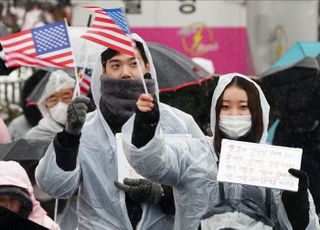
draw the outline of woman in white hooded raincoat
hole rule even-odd
[[[291,173],[300,178],[299,189],[297,193],[285,191],[281,194],[280,190],[229,183],[218,183],[216,179],[217,174],[218,160],[222,138],[241,140],[258,143],[265,143],[267,136],[267,131],[269,115],[269,106],[261,89],[255,82],[243,75],[236,73],[221,76],[213,95],[211,111],[211,128],[214,136],[197,139],[165,139],[160,135],[161,127],[157,125],[157,114],[151,96],[144,94],[140,96],[137,105],[139,109],[136,113],[133,127],[132,122],[126,124],[123,128],[122,133],[128,133],[127,139],[123,140],[125,145],[132,145],[126,147],[128,160],[138,173],[153,181],[169,185],[173,187],[176,208],[175,223],[175,229],[188,230],[197,230],[200,225],[204,229],[319,229],[319,221],[315,213],[312,197],[307,190],[307,176],[301,171]],[[154,127],[153,131],[148,130],[145,120],[152,121],[149,126]],[[226,89],[235,89],[237,93],[235,97]],[[236,113],[230,111],[236,108]],[[234,119],[238,122],[235,126]],[[231,115],[237,115],[231,119]]]
[[[62,148],[57,139],[57,135],[48,149],[45,155],[40,161],[36,171],[36,180],[40,187],[56,198],[70,198],[78,188],[78,204],[79,230],[86,229],[90,230],[97,229],[132,229],[125,204],[121,198],[123,194],[113,183],[118,180],[117,150],[116,139],[111,127],[106,121],[101,110],[100,101],[103,97],[102,92],[102,84],[103,68],[100,59],[93,71],[93,75],[91,83],[94,101],[97,106],[97,110],[87,115],[85,123],[81,131],[81,137],[78,143],[77,157],[75,167],[68,170],[64,170],[60,168],[56,161],[57,157],[57,148]],[[191,116],[181,111],[167,105],[160,103],[160,109],[161,113],[160,124],[164,133],[173,134],[177,133],[182,134],[190,134],[194,137],[203,137],[203,134]],[[164,214],[157,205],[149,204],[144,205],[141,220],[135,229],[173,229],[173,217],[169,215]],[[150,53],[146,44],[138,35],[132,33],[133,39],[142,43],[148,62],[150,73],[155,85],[155,95],[158,96],[158,89],[155,70]],[[129,90],[125,88],[121,88],[123,93]],[[143,87],[141,83],[141,92],[143,92]],[[136,98],[133,102],[135,106]]]

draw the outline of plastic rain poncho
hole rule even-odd
[[[57,70],[52,72],[47,83],[43,92],[37,104],[40,111],[43,117],[39,122],[38,125],[34,127],[27,132],[25,136],[26,138],[47,139],[53,139],[55,134],[63,130],[63,126],[55,121],[51,116],[49,111],[46,105],[46,99],[51,95],[64,89],[70,88],[74,88],[75,84],[75,80],[71,77],[65,72],[61,70]]]
[[[133,126],[128,122],[123,128],[122,133],[126,134],[123,142],[127,150],[126,155],[129,161],[138,173],[151,180],[172,186],[174,194],[176,208],[175,225],[175,229],[188,230],[197,230],[200,224],[200,220],[207,218],[203,223],[202,229],[272,229],[267,223],[278,223],[281,229],[292,229],[291,225],[286,214],[280,195],[280,191],[275,189],[270,189],[270,206],[266,204],[266,189],[261,187],[247,186],[239,184],[223,183],[225,199],[232,201],[227,204],[220,201],[219,185],[216,179],[217,175],[217,163],[218,159],[213,146],[213,137],[208,137],[197,139],[193,138],[185,139],[164,139],[161,133],[161,127],[157,127],[155,136],[144,146],[138,149],[130,143]],[[211,128],[214,134],[215,126],[215,108],[217,100],[234,76],[240,76],[254,82],[241,74],[234,73],[221,76],[213,96],[211,111]],[[260,143],[264,143],[267,137],[267,133],[269,110],[269,106],[259,86],[254,83],[259,91],[263,115],[264,130]],[[310,220],[308,229],[319,229],[318,222],[315,212],[312,197],[309,195],[310,205]],[[268,208],[271,212],[269,216],[265,213]],[[246,201],[238,203],[239,200],[246,200]]]
[[[118,180],[117,152],[116,139],[109,126],[104,119],[98,106],[97,110],[87,115],[87,120],[82,130],[76,168],[72,171],[64,171],[57,166],[56,161],[56,157],[53,145],[50,145],[45,155],[41,160],[36,170],[36,178],[39,186],[53,196],[61,198],[70,198],[79,187],[78,202],[79,229],[132,229],[123,198],[124,193],[114,186],[114,181]],[[191,116],[181,111],[161,103],[159,104],[161,113],[160,124],[165,133],[177,133],[184,134],[189,133],[196,137],[200,137],[204,135]],[[136,229],[173,229],[173,217],[162,213],[158,205],[144,204],[142,218]],[[100,95],[100,78],[102,74],[102,66],[99,58],[96,68],[93,69],[92,86],[92,92],[95,104],[99,106]],[[148,60],[152,78],[156,80],[156,74],[150,53],[144,41],[134,33],[133,38],[143,43]],[[156,83],[156,91],[158,91],[158,87]]]
[[[37,102],[38,107],[43,117],[39,122],[38,125],[32,128],[26,133],[25,138],[39,139],[43,139],[52,140],[57,133],[63,131],[63,125],[59,124],[52,118],[48,109],[46,105],[46,99],[51,95],[61,90],[70,88],[74,88],[75,84],[75,80],[71,77],[64,71],[60,70],[56,70],[51,73],[42,93],[39,98]],[[57,221],[64,230],[70,230],[74,229],[75,221],[76,223],[77,217],[75,211],[76,202],[74,201],[77,197],[72,197],[68,202],[62,213],[58,213],[57,217]],[[46,199],[52,198],[45,193],[46,195]],[[39,191],[42,193],[44,191]]]
[[[47,217],[46,211],[41,207],[39,202],[35,198],[33,188],[26,172],[22,166],[18,163],[14,161],[0,161],[0,186],[15,186],[23,189],[28,192],[32,201],[33,205],[33,211],[29,214],[28,219],[51,230],[59,230],[60,228],[48,215]]]

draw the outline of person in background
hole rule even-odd
[[[38,139],[43,139],[51,141],[57,133],[62,131],[66,122],[68,106],[72,99],[74,86],[75,86],[75,80],[62,70],[57,70],[51,73],[46,84],[41,96],[39,98],[37,105],[40,110],[43,117],[40,121],[38,125],[32,128],[26,133],[25,138]],[[62,228],[67,230],[76,228],[77,223],[76,204],[77,197],[75,194],[69,201],[65,200],[59,200],[57,221]],[[41,201],[41,203],[52,216],[53,216],[55,199],[39,188],[35,182],[34,186],[36,198]],[[36,165],[34,165],[33,170],[35,170]],[[35,181],[33,177],[31,181]]]
[[[95,104],[97,107],[95,111],[86,115],[89,99],[81,96],[74,99],[69,106],[67,121],[64,130],[56,135],[45,155],[40,161],[36,171],[36,179],[39,186],[53,196],[61,198],[69,198],[79,189],[78,203],[79,229],[154,229],[173,229],[173,215],[164,212],[162,204],[167,202],[174,207],[173,200],[165,201],[165,197],[172,196],[167,194],[167,187],[147,180],[141,180],[137,184],[128,179],[123,182],[129,187],[128,191],[120,185],[113,182],[118,180],[118,172],[116,139],[115,134],[121,132],[121,128],[133,113],[138,96],[143,92],[142,77],[138,69],[138,61],[149,92],[158,97],[158,87],[156,79],[156,73],[149,50],[145,42],[137,34],[133,34],[137,49],[137,60],[131,56],[112,49],[108,49],[101,53],[101,58],[94,69],[91,84],[91,88]],[[184,112],[164,104],[160,103],[160,109],[163,115],[160,120],[164,133],[173,134],[190,134],[195,137],[200,137],[204,136],[192,117]],[[126,190],[124,202],[120,199],[123,193],[120,189]]]
[[[2,3],[0,3],[0,37],[3,36],[10,34],[9,28],[3,22],[3,9],[4,7]],[[17,67],[12,68],[8,68],[5,64],[3,52],[1,52],[0,59],[0,75],[8,75]],[[3,49],[1,45],[0,46],[0,51],[4,50]]]
[[[35,27],[42,26],[46,24],[46,20],[42,6],[40,2],[34,1],[26,6],[26,9],[24,17],[23,25],[21,26],[21,30],[24,30],[29,29]]]
[[[1,206],[26,218],[32,221],[49,229],[54,230],[59,230],[60,228],[51,218],[47,216],[45,210],[40,206],[39,202],[35,199],[32,186],[27,174],[23,168],[18,162],[12,161],[0,161],[0,206]]]
[[[158,124],[159,118],[159,112],[157,104],[153,97],[147,94],[142,94],[137,101],[137,109],[133,124],[128,122],[123,128],[122,133],[132,133],[132,140],[125,139],[126,145],[132,143],[131,147],[126,147],[128,160],[138,173],[153,181],[173,186],[176,208],[175,229],[194,230],[201,226],[202,230],[209,229],[320,229],[312,197],[308,190],[308,178],[305,172],[295,169],[289,169],[289,173],[299,179],[299,187],[297,192],[285,191],[254,186],[221,182],[217,182],[218,164],[222,138],[257,143],[265,143],[267,136],[267,131],[269,115],[269,105],[262,91],[258,85],[246,76],[236,73],[232,73],[220,76],[218,84],[213,95],[211,109],[211,128],[213,136],[200,139],[181,139],[163,140],[159,134],[161,128]]]
[[[11,139],[10,134],[8,128],[1,117],[0,118],[0,144],[6,144],[11,142]]]
[[[38,125],[32,128],[26,133],[25,138],[47,139],[52,140],[56,133],[62,131],[67,119],[67,110],[68,106],[72,99],[73,93],[73,89],[76,81],[65,72],[61,70],[56,70],[50,74],[49,79],[41,96],[37,104],[40,111],[43,117],[39,122]]]
[[[42,117],[41,113],[36,103],[27,99],[33,91],[44,78],[48,71],[42,70],[36,70],[28,79],[27,78],[23,84],[20,96],[20,105],[22,109],[23,113],[11,121],[8,126],[12,140],[15,141],[19,139],[24,137],[25,135],[30,129],[38,124]]]
[[[3,5],[4,4],[0,3],[0,37],[3,36],[8,35],[10,32],[7,26],[3,24]]]

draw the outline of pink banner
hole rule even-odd
[[[162,27],[160,28],[151,27],[145,28],[140,27],[138,28],[132,28],[132,32],[136,32],[147,41],[152,42],[156,42],[173,48],[189,57],[199,57],[206,58],[214,62],[215,74],[222,74],[232,72],[238,72],[249,75],[254,75],[254,70],[250,54],[246,28],[242,27],[227,28],[211,27],[206,27],[196,22],[188,27],[182,28],[173,27],[167,28]]]

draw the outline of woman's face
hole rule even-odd
[[[225,89],[223,96],[222,103],[222,104],[220,112],[220,115],[251,115],[251,113],[248,106],[248,97],[246,91],[236,86],[231,86]]]

